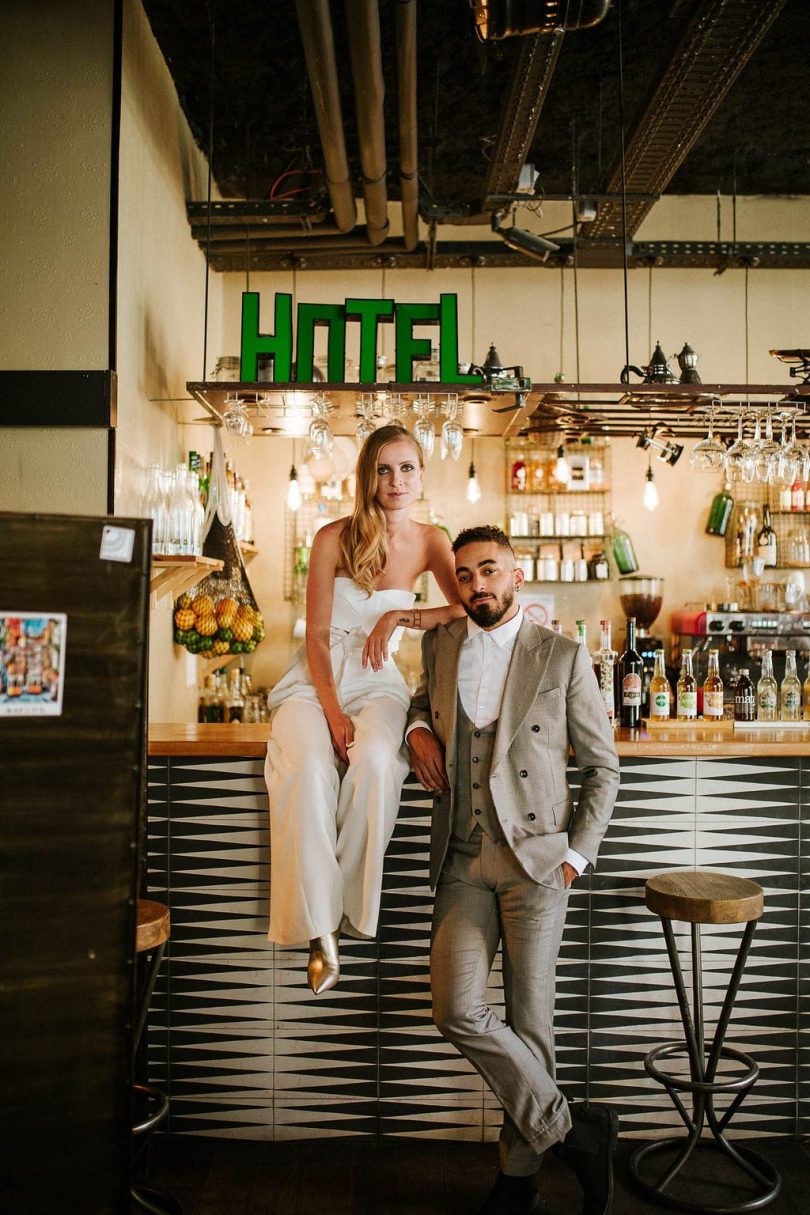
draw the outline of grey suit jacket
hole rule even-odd
[[[619,766],[613,736],[586,648],[525,619],[517,636],[507,675],[494,747],[489,787],[506,840],[529,877],[544,883],[571,847],[593,864],[610,818],[619,785]],[[455,781],[458,662],[467,629],[466,617],[426,632],[423,639],[423,678],[411,704],[408,725],[421,720],[430,726],[443,745],[450,789],[435,798],[431,834],[430,882],[435,887],[449,844]],[[566,774],[570,747],[581,774],[581,788],[575,809]]]

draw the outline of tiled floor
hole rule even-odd
[[[152,1180],[181,1202],[185,1215],[475,1215],[492,1182],[497,1166],[495,1145],[438,1140],[322,1139],[268,1143],[176,1137],[157,1140],[153,1148]],[[810,1144],[784,1138],[756,1141],[756,1146],[775,1166],[782,1176],[782,1191],[767,1209],[769,1215],[807,1215],[810,1186]],[[582,1202],[578,1185],[566,1166],[549,1156],[538,1178],[545,1201],[543,1215],[576,1215]],[[619,1142],[613,1215],[651,1215],[666,1208],[653,1205],[635,1192],[626,1163],[638,1141]],[[691,1198],[698,1203],[741,1198],[741,1192],[727,1189],[728,1177],[712,1153],[702,1166],[702,1176],[691,1185]]]

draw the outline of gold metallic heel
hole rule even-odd
[[[338,949],[339,929],[325,936],[311,939],[307,974],[308,984],[315,995],[329,990],[335,986],[340,976],[340,966]]]

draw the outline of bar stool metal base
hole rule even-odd
[[[679,1211],[692,1212],[696,1215],[733,1215],[763,1209],[777,1196],[781,1185],[781,1179],[775,1168],[756,1151],[738,1143],[733,1146],[726,1141],[720,1142],[714,1139],[698,1140],[691,1144],[676,1136],[646,1145],[633,1153],[629,1163],[631,1175],[642,1193],[653,1201]],[[749,1199],[734,1203],[710,1205],[703,1201],[695,1203],[663,1189],[660,1176],[658,1182],[648,1181],[642,1174],[643,1166],[666,1151],[681,1148],[680,1154],[666,1170],[667,1174],[678,1171],[695,1150],[725,1153],[750,1176],[765,1188]]]
[[[738,883],[749,902],[756,903],[748,888],[759,890],[760,907],[745,908],[744,900],[738,900],[736,921],[734,908],[717,906],[703,874],[686,875],[691,884],[691,893],[680,898],[676,893],[670,905],[658,906],[647,897],[647,905],[660,914],[685,1037],[683,1041],[665,1044],[650,1051],[644,1061],[645,1070],[657,1082],[664,1086],[687,1130],[686,1137],[672,1137],[643,1146],[634,1152],[629,1163],[631,1176],[645,1195],[666,1206],[698,1215],[735,1215],[764,1208],[776,1197],[782,1182],[776,1168],[752,1149],[727,1139],[724,1131],[759,1077],[759,1067],[750,1056],[724,1042],[761,905],[761,890],[752,883]],[[747,921],[711,1043],[706,1043],[704,1035],[700,923],[731,923]],[[685,1181],[683,1169],[695,1152],[709,1150],[722,1155],[740,1171],[741,1185],[752,1181],[756,1189],[736,1202],[695,1203],[673,1191],[675,1180]],[[670,916],[680,911],[691,927],[693,1009],[689,1002]],[[641,1167],[669,1151],[676,1154],[655,1179]],[[688,1064],[688,1078],[659,1066],[659,1062],[676,1059],[683,1056]],[[730,1097],[730,1103],[722,1114],[714,1109],[716,1096]],[[731,1075],[717,1075],[721,1060],[737,1065]],[[691,1095],[691,1113],[683,1099]],[[712,1137],[701,1138],[705,1126]]]

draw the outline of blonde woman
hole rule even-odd
[[[304,650],[270,695],[272,729],[265,768],[271,818],[271,905],[269,939],[283,946],[309,942],[308,983],[316,994],[332,988],[339,978],[339,932],[358,938],[374,937],[377,927],[384,855],[396,821],[401,787],[409,766],[402,745],[410,695],[393,658],[403,627],[430,629],[464,614],[458,600],[451,544],[443,530],[411,520],[410,511],[421,494],[424,468],[421,446],[402,428],[388,425],[368,437],[358,458],[354,513],[320,528],[312,545],[307,586],[306,639]],[[414,608],[413,586],[425,570],[433,573],[449,604],[433,609]]]

